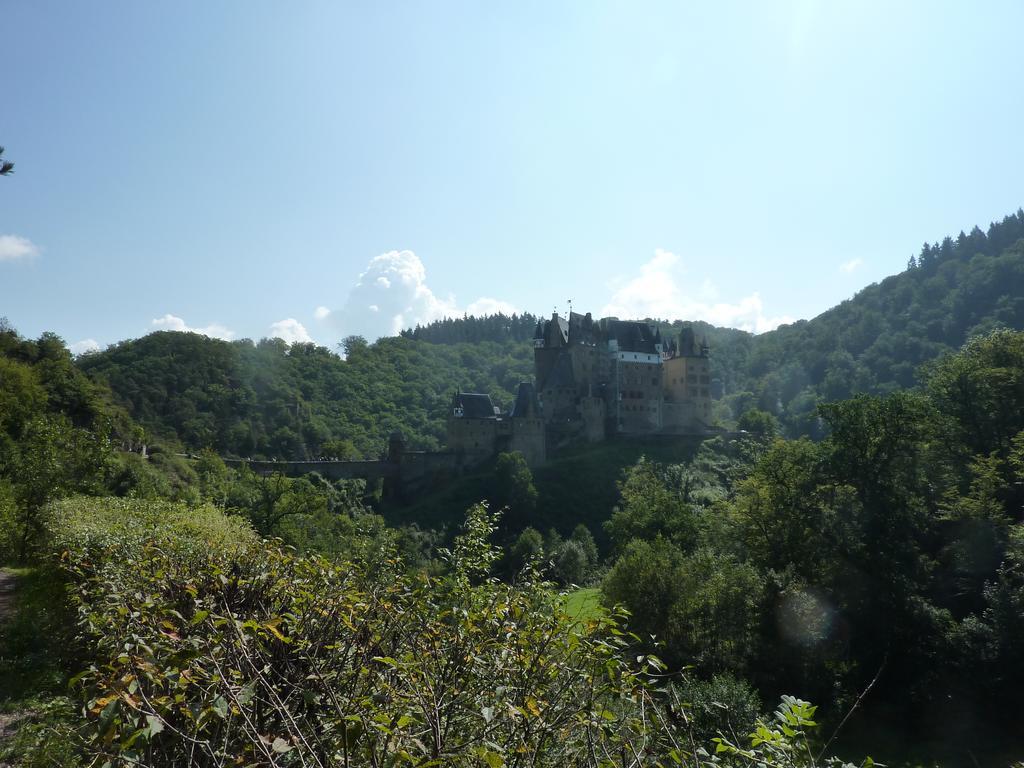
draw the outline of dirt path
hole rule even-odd
[[[14,609],[14,594],[16,586],[16,577],[12,574],[0,569],[0,632],[4,631],[3,626],[10,616]],[[8,737],[12,735],[19,717],[17,713],[6,713],[0,712],[0,746],[2,746]],[[9,765],[0,757],[0,768]]]
[[[14,598],[14,593],[16,585],[16,577],[12,574],[0,569],[0,626],[4,623],[13,610]]]

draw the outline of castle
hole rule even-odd
[[[471,464],[503,451],[520,451],[530,466],[545,463],[548,451],[575,440],[600,441],[611,435],[674,434],[706,433],[711,423],[711,383],[708,345],[705,340],[698,344],[692,328],[685,328],[667,343],[648,323],[607,318],[596,321],[590,316],[571,312],[566,320],[554,312],[551,319],[539,321],[534,336],[534,383],[520,383],[514,405],[508,414],[502,414],[487,394],[455,392],[447,421],[448,449]]]

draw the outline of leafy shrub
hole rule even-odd
[[[287,550],[258,542],[246,527],[211,510],[141,502],[76,500],[59,505],[54,532],[68,572],[77,583],[82,629],[96,650],[97,662],[76,679],[84,696],[96,758],[153,765],[216,765],[227,756],[247,764],[391,764],[500,765],[525,761],[545,765],[601,764],[661,732],[647,723],[657,712],[643,675],[622,660],[627,638],[609,617],[578,626],[563,613],[560,598],[538,580],[512,587],[485,576],[497,553],[485,542],[494,526],[483,507],[473,510],[449,557],[450,573],[441,580],[421,574],[406,575],[396,560],[389,571],[370,574],[357,565],[295,556]]]
[[[49,516],[62,567],[74,585],[81,632],[94,661],[71,682],[82,698],[89,764],[117,766],[218,766],[226,764],[270,766],[655,766],[747,763],[746,753],[723,742],[718,757],[697,746],[693,724],[673,721],[682,706],[657,658],[629,653],[637,638],[620,631],[621,613],[598,613],[584,620],[566,615],[564,599],[528,569],[514,586],[488,576],[500,554],[488,541],[496,526],[483,504],[473,508],[446,558],[446,574],[408,573],[391,547],[367,566],[298,555],[278,543],[261,541],[244,522],[207,508],[119,499],[74,499],[54,505]],[[793,748],[789,765],[810,765]]]
[[[685,708],[698,741],[704,743],[721,734],[725,735],[735,741],[741,741],[743,736],[754,730],[761,711],[760,699],[750,684],[729,674],[716,675],[709,680],[703,680],[687,673],[675,687],[678,698],[686,704]]]

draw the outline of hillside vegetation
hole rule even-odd
[[[498,554],[487,541],[494,524],[482,507],[471,510],[438,578],[402,570],[395,552],[382,551],[369,561],[343,562],[298,557],[258,538],[242,523],[210,508],[139,502],[73,499],[52,506],[47,516],[53,549],[62,555],[50,565],[66,578],[78,606],[81,666],[69,685],[83,706],[81,718],[63,709],[61,744],[37,738],[21,756],[44,762],[58,754],[63,765],[208,766],[593,766],[747,765],[753,759],[793,767],[813,765],[814,706],[787,696],[774,716],[757,726],[761,736],[740,746],[722,738],[701,748],[675,689],[662,684],[663,665],[655,657],[624,654],[630,638],[618,628],[622,614],[602,614],[582,621],[564,612],[562,599],[528,571],[514,586],[486,577]]]
[[[121,406],[153,436],[193,449],[209,448],[235,456],[302,458],[325,455],[376,457],[393,429],[403,430],[414,447],[433,450],[443,444],[446,408],[453,390],[490,392],[498,404],[508,407],[518,382],[533,379],[531,337],[537,317],[528,315],[448,318],[369,345],[357,338],[346,339],[347,360],[324,347],[273,340],[226,342],[190,334],[159,332],[79,358],[79,366],[95,380],[108,384]],[[822,315],[758,335],[696,322],[690,323],[699,337],[706,337],[712,349],[714,376],[721,380],[725,396],[716,409],[717,418],[730,423],[753,407],[774,415],[790,435],[821,436],[822,426],[813,413],[817,404],[861,393],[881,394],[916,385],[919,366],[959,347],[972,336],[1000,327],[1024,330],[1024,210],[997,223],[924,247],[903,272],[868,287]],[[678,331],[683,321],[650,318],[666,336]]]
[[[1010,241],[1021,215],[988,230],[929,248],[907,270],[813,320],[757,337],[723,330],[718,342],[735,366],[720,413],[751,431],[709,440],[623,439],[570,448],[532,473],[520,454],[508,453],[401,506],[381,499],[364,483],[229,469],[216,453],[350,456],[374,450],[396,426],[421,445],[438,445],[449,387],[510,392],[531,369],[527,318],[458,319],[371,344],[348,338],[345,359],[323,348],[272,341],[227,343],[188,334],[154,334],[75,361],[50,333],[32,341],[0,326],[0,561],[18,592],[0,638],[0,735],[18,733],[0,758],[16,765],[221,765],[228,754],[241,765],[700,765],[822,765],[829,750],[875,754],[894,766],[1007,764],[1024,757],[1017,721],[1024,660],[1024,332],[994,327],[1016,324],[1023,240]],[[770,715],[763,705],[794,692],[822,703],[820,711],[789,697]],[[904,336],[914,342],[893,357],[881,354]],[[175,456],[179,444],[198,456]]]
[[[922,248],[920,255],[911,259],[906,271],[865,288],[850,299],[811,320],[795,323],[755,337],[743,364],[744,377],[738,379],[728,399],[736,417],[752,405],[774,414],[787,426],[791,434],[821,434],[813,413],[816,403],[844,399],[858,393],[883,394],[916,385],[919,366],[958,349],[972,337],[999,328],[1024,330],[1024,209],[983,231],[979,228]]]
[[[225,342],[190,333],[158,332],[79,359],[79,366],[94,379],[108,385],[132,417],[153,437],[196,450],[210,447],[223,455],[298,459],[323,456],[374,458],[383,451],[389,433],[400,428],[413,446],[435,450],[444,443],[444,417],[455,389],[491,392],[498,403],[511,404],[517,384],[532,377],[532,359],[527,348],[487,342],[442,346],[389,337],[369,346],[360,340],[348,340],[346,359],[325,348],[309,344],[288,345],[279,340]]]

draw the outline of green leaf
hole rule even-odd
[[[148,732],[150,738],[163,731],[165,726],[160,718],[153,715],[147,715],[146,719],[148,726]]]
[[[255,684],[250,682],[241,689],[237,695],[237,703],[241,706],[246,706],[251,702],[255,695]]]
[[[112,723],[118,712],[120,700],[115,698],[105,706],[100,715],[98,727],[98,733],[105,734]]]
[[[218,696],[214,701],[211,707],[215,714],[222,719],[226,719],[228,715],[228,705],[223,696]]]

